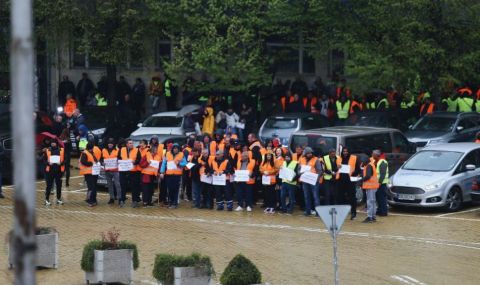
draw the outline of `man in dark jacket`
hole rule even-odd
[[[286,108],[286,112],[289,113],[301,113],[305,112],[305,108],[303,104],[302,100],[300,100],[300,97],[298,93],[294,93],[294,101],[287,105]]]
[[[59,205],[63,205],[63,202],[61,198],[61,193],[62,183],[61,178],[63,174],[64,170],[64,153],[63,149],[59,147],[56,140],[51,140],[50,146],[44,153],[43,159],[46,166],[45,173],[46,181],[45,204],[47,206],[51,205],[49,198],[53,185],[54,181],[56,185],[56,193],[57,199],[56,203]]]
[[[136,78],[136,82],[133,87],[132,90],[132,103],[135,111],[136,111],[138,117],[142,114],[140,113],[144,113],[144,106],[146,89],[145,85],[142,80],[141,78]]]
[[[94,90],[95,90],[95,86],[93,82],[89,78],[87,73],[83,73],[82,75],[82,79],[78,82],[76,89],[77,89],[77,94],[76,92],[81,107],[84,107],[86,103],[88,98],[93,96]]]
[[[131,87],[130,86],[126,80],[124,76],[120,76],[117,84],[116,97],[120,105],[124,103],[125,97],[127,95],[131,95],[132,91]]]
[[[69,80],[69,76],[64,75],[62,78],[62,82],[60,82],[58,92],[58,98],[60,106],[64,106],[66,102],[67,93],[68,94],[72,94],[73,98],[75,98],[75,87],[73,82]]]

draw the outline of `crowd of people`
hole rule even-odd
[[[97,180],[99,175],[104,175],[107,179],[110,199],[107,203],[111,205],[117,203],[119,207],[125,207],[127,199],[127,192],[131,193],[131,207],[152,207],[156,203],[174,209],[178,207],[180,198],[192,201],[192,208],[251,212],[257,201],[263,201],[264,212],[270,215],[277,211],[287,214],[292,214],[298,205],[306,216],[315,215],[315,207],[321,205],[351,204],[351,219],[355,219],[357,206],[356,185],[362,185],[367,197],[368,217],[365,222],[374,222],[377,215],[385,217],[388,213],[386,194],[386,185],[388,181],[388,163],[384,158],[380,150],[373,151],[371,159],[365,159],[349,153],[348,148],[343,148],[339,156],[333,148],[326,155],[317,157],[309,146],[297,146],[295,153],[290,153],[276,138],[264,146],[253,133],[247,135],[247,143],[242,143],[235,134],[228,133],[211,138],[208,134],[200,136],[191,135],[184,146],[169,142],[161,144],[155,135],[149,141],[143,140],[136,148],[132,140],[122,140],[117,142],[112,138],[108,139],[103,149],[95,144],[93,140],[88,142],[79,159],[80,174],[84,176],[88,190],[86,201],[89,207],[97,206]],[[45,205],[51,205],[49,198],[54,182],[56,183],[57,204],[62,204],[60,178],[66,167],[64,150],[53,140],[44,152],[47,186]],[[158,188],[157,202],[152,200]]]

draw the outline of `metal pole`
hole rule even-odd
[[[332,226],[333,246],[334,270],[334,275],[335,277],[334,284],[337,285],[339,284],[338,267],[337,254],[337,234],[336,215],[337,213],[335,208],[331,208]]]
[[[14,258],[15,276],[15,284],[22,285],[35,285],[35,253],[36,249],[35,236],[35,168],[33,107],[34,103],[34,57],[32,27],[32,0],[16,0],[11,2],[11,19],[12,33],[10,61],[12,100],[12,122],[14,149],[13,147],[15,196],[13,227],[14,229],[13,244],[16,254]]]

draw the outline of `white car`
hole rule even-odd
[[[460,209],[463,203],[471,201],[471,194],[472,184],[477,176],[480,175],[480,144],[472,143],[453,143],[428,146],[415,154],[391,177],[388,193],[388,200],[390,205],[395,206],[436,207],[442,207],[448,211],[456,211]]]

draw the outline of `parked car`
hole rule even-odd
[[[387,112],[361,112],[350,114],[348,118],[344,121],[338,121],[334,124],[337,126],[367,126],[371,127],[394,128],[403,131],[407,130],[409,125],[407,120],[401,115],[397,112],[393,111]]]
[[[471,193],[471,197],[472,201],[479,202],[480,202],[480,176],[476,176],[472,184]]]
[[[390,169],[390,173],[394,173],[415,151],[415,148],[399,130],[387,128],[361,127],[357,126],[340,126],[338,127],[331,127],[297,132],[292,135],[290,141],[290,149],[293,153],[297,145],[306,146],[310,146],[314,151],[315,155],[320,156],[326,155],[329,149],[334,148],[339,154],[343,146],[347,146],[352,154],[371,155],[372,150],[379,148],[385,153],[386,158],[389,162]]]
[[[317,128],[321,128],[329,126],[330,124],[327,118],[321,115],[305,113],[299,113],[297,114],[293,113],[291,114],[287,114],[267,117],[259,129],[259,138],[263,143],[274,138],[279,138],[283,146],[288,146],[290,137],[295,132],[301,130],[307,130]]]
[[[453,142],[474,142],[476,133],[480,131],[480,114],[476,112],[454,113],[456,112],[437,112],[421,117],[406,133],[407,138],[419,148],[429,145]]]
[[[389,191],[387,192],[390,205],[394,206],[398,205],[420,207],[442,207],[446,210],[451,212],[459,210],[464,202],[471,201],[471,192],[473,183],[480,174],[480,144],[470,143],[451,143],[428,146],[411,157],[390,179]]]

